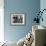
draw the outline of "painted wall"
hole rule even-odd
[[[38,16],[36,15],[36,11],[37,13],[40,9],[40,0],[4,0],[4,39],[8,41],[17,41],[21,38],[25,36],[30,30],[31,32],[32,26],[32,25],[36,23],[33,22],[34,17]],[[12,26],[10,23],[10,14],[13,13],[18,13],[16,12],[24,13],[26,17],[26,24],[23,26]]]
[[[43,12],[42,18],[43,16],[43,23],[41,20],[40,25],[41,25],[46,27],[46,10]],[[40,3],[40,7],[41,11],[44,9],[46,9],[46,4],[46,0],[41,0]]]
[[[3,0],[0,0],[0,42],[4,41],[4,9],[3,6],[4,8],[4,4]]]

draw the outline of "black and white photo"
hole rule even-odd
[[[14,25],[24,25],[25,23],[25,15],[23,14],[11,14],[11,24]]]

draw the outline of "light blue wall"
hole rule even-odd
[[[45,26],[46,28],[46,10],[43,12],[42,18],[43,16],[43,21],[44,22],[40,21],[40,25]],[[46,0],[41,0],[40,3],[40,7],[41,11],[44,9],[46,9],[46,4]]]
[[[39,11],[40,7],[40,0],[4,0],[4,36],[5,40],[10,41],[17,41],[21,38],[25,36],[30,30],[31,32],[32,24],[34,24],[33,20],[35,16],[36,18],[36,13],[35,12]],[[15,13],[18,12],[19,10],[20,12],[25,14],[26,18],[26,25],[22,26],[12,26],[10,23],[10,15],[11,13]]]

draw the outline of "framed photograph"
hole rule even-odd
[[[24,25],[25,23],[25,15],[23,14],[11,14],[11,24],[14,25]]]

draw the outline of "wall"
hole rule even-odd
[[[0,42],[4,41],[4,9],[3,6],[4,8],[4,4],[3,0],[0,0]]]
[[[46,10],[43,12],[42,18],[43,16],[43,23],[41,20],[40,25],[41,25],[46,27],[46,19],[45,21],[46,17]],[[44,9],[46,9],[46,4],[46,0],[41,0],[40,3],[40,7],[41,11]]]
[[[40,10],[40,0],[4,0],[4,39],[8,41],[17,41],[21,38],[25,36],[30,30],[31,32],[32,26],[32,25],[36,23],[33,22],[34,17],[38,16],[36,14],[34,14]],[[16,12],[20,12],[25,14],[26,18],[26,24],[23,26],[12,26],[10,23],[10,14],[13,13],[18,13]]]

